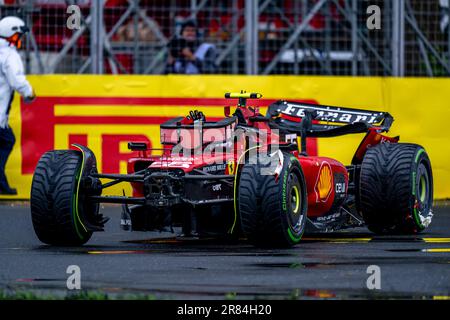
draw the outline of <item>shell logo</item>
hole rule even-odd
[[[322,201],[322,202],[326,202],[331,192],[332,188],[333,181],[332,174],[332,170],[330,164],[326,162],[323,162],[319,172],[318,178],[315,189],[316,191],[317,202]]]

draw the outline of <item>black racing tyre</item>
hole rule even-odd
[[[245,164],[240,174],[237,197],[237,204],[242,231],[254,245],[262,247],[289,247],[299,243],[306,226],[307,202],[307,191],[304,175],[298,159],[288,153],[283,153],[283,166],[279,176],[261,174],[261,169],[269,166],[260,164]]]
[[[51,151],[44,154],[39,161],[34,174],[31,189],[31,213],[33,226],[37,236],[44,243],[52,245],[71,246],[77,246],[85,243],[90,239],[92,232],[86,230],[79,217],[78,210],[78,196],[77,192],[82,164],[82,155],[79,151],[66,150],[62,151]]]
[[[368,149],[361,165],[359,199],[359,209],[369,229],[375,233],[414,234],[424,230],[430,223],[432,218],[433,186],[432,167],[428,156],[423,147],[415,144],[383,143]]]

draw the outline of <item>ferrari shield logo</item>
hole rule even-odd
[[[229,160],[227,163],[227,171],[229,175],[233,175],[235,172],[235,164],[234,160]]]

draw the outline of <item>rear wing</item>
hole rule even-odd
[[[392,116],[387,112],[374,111],[348,108],[325,105],[318,105],[306,103],[286,101],[280,100],[270,105],[267,111],[267,116],[274,117],[279,117],[291,125],[299,122],[308,114],[314,122],[312,126],[313,131],[326,131],[341,128],[336,132],[346,133],[345,126],[349,129],[356,126],[367,129],[374,127],[378,129],[382,132],[388,132],[394,120]],[[314,134],[309,135],[314,137]]]

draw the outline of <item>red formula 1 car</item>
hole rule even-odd
[[[102,231],[106,220],[99,212],[99,203],[121,203],[123,207],[121,224],[124,229],[144,231],[170,229],[174,226],[181,226],[183,236],[243,236],[257,246],[287,247],[297,244],[306,230],[327,232],[343,228],[365,225],[374,233],[418,233],[430,224],[432,217],[433,188],[431,163],[423,147],[415,144],[399,144],[399,138],[381,135],[389,130],[394,118],[389,113],[285,101],[279,101],[270,105],[265,116],[261,115],[257,107],[247,106],[247,100],[262,97],[254,93],[228,94],[224,97],[240,100],[232,115],[230,107],[225,107],[225,118],[216,122],[209,122],[201,112],[195,111],[186,117],[173,118],[160,126],[162,149],[150,150],[146,143],[130,142],[129,149],[139,152],[140,157],[129,159],[128,174],[101,174],[97,172],[95,155],[85,146],[75,145],[78,150],[51,151],[44,154],[39,161],[33,179],[31,195],[31,209],[33,225],[37,235],[42,242],[54,245],[80,245],[86,243],[94,231]],[[346,166],[334,159],[309,155],[307,141],[310,137],[325,138],[356,133],[366,133],[350,164]],[[132,183],[133,196],[101,196],[104,189],[122,182]],[[152,155],[159,150],[160,156]]]

